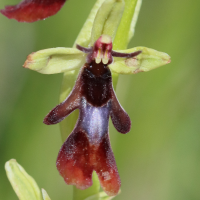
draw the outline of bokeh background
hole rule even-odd
[[[137,25],[135,35],[128,47],[144,46],[168,53],[171,57],[172,63],[149,72],[132,75],[120,76],[117,91],[117,95],[121,103],[132,119],[132,130],[126,135],[119,134],[111,124],[110,129],[111,140],[122,183],[122,193],[115,200],[200,200],[200,50],[200,1],[196,0],[189,1],[175,0],[144,0]],[[45,75],[22,68],[27,55],[38,50],[53,47],[71,47],[94,3],[94,0],[69,0],[58,14],[46,20],[30,24],[20,23],[0,15],[0,199],[13,200],[17,198],[6,177],[4,169],[5,162],[14,157],[37,182],[39,186],[46,189],[52,200],[70,200],[72,196],[72,186],[65,185],[56,168],[55,163],[58,152],[62,144],[58,125],[47,126],[42,123],[44,117],[58,102],[60,87],[62,79],[62,74],[52,75]],[[17,4],[19,0],[0,0],[0,9],[7,5]]]

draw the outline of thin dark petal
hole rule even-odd
[[[44,19],[57,13],[61,8],[64,4],[66,0],[25,0],[23,1],[17,5],[11,6],[6,6],[4,10],[0,10],[1,13],[10,19],[15,19],[20,22],[32,22]]]
[[[45,118],[43,122],[44,123],[48,125],[59,123],[61,121],[68,115],[72,112],[79,107],[80,103],[80,97],[78,89],[75,86],[75,88],[66,100],[60,104],[50,111],[50,112]]]
[[[117,130],[118,132],[122,133],[126,133],[130,131],[131,125],[131,121],[128,115],[124,109],[122,107],[118,101],[114,92],[113,90],[113,96],[111,102],[111,110],[110,114],[112,121],[112,122],[114,126]]]
[[[114,196],[118,194],[121,184],[120,178],[118,172],[115,160],[110,144],[109,138],[107,132],[102,140],[97,151],[96,152],[96,161],[94,169],[96,171],[100,181],[100,183],[104,191],[110,196]]]
[[[80,45],[76,44],[76,48],[81,51],[88,54],[89,52],[90,54],[93,50],[93,48],[91,47],[87,48]]]
[[[136,56],[140,54],[141,52],[142,54],[142,51],[138,51],[130,53],[125,53],[117,52],[112,50],[111,54],[113,55],[111,56],[118,57],[127,58],[131,58]]]

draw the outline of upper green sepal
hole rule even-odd
[[[71,48],[57,47],[58,48],[53,48],[42,50],[35,52],[31,53],[27,58],[27,59],[24,64],[23,67],[45,74],[51,74],[60,73],[73,70],[78,68],[81,67],[83,60],[85,61],[85,54],[75,48]]]
[[[145,47],[135,47],[135,48],[124,50],[118,50],[118,52],[124,53],[128,53],[135,52],[140,50],[143,52],[137,56],[132,58],[122,59],[123,58],[118,59],[114,59],[114,61],[109,67],[113,73],[114,72],[120,74],[134,74],[140,72],[146,72],[161,66],[167,64],[171,62],[170,57],[169,55],[163,52],[156,51],[156,50]]]
[[[114,39],[116,32],[122,16],[124,9],[124,0],[108,0],[104,1],[98,11],[94,20],[94,21],[91,34],[91,43],[89,44],[93,45],[99,37],[103,34],[108,35],[113,39]]]

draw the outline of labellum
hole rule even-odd
[[[92,185],[92,173],[95,169],[102,187],[107,194],[111,196],[117,194],[120,188],[121,184],[114,156],[110,144],[108,132],[108,127],[109,115],[111,118],[113,124],[117,130],[122,133],[128,133],[131,127],[131,120],[118,101],[113,89],[111,72],[109,66],[113,61],[113,57],[126,57],[130,58],[139,55],[141,51],[130,53],[123,53],[112,51],[112,41],[110,37],[106,35],[102,35],[95,43],[93,47],[87,48],[77,45],[77,48],[87,54],[86,64],[81,69],[73,90],[64,102],[55,107],[44,119],[44,123],[48,125],[59,123],[61,121],[76,109],[79,109],[79,118],[74,129],[61,148],[57,160],[57,168],[67,184],[74,185],[80,189],[86,189]]]

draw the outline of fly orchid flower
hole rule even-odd
[[[20,22],[33,22],[44,19],[53,15],[57,13],[62,7],[66,1],[67,0],[23,0],[22,2],[16,5],[10,6],[6,6],[5,9],[0,10],[1,13],[10,19],[14,19]]]
[[[114,91],[112,82],[115,78],[117,74],[134,74],[140,72],[145,72],[163,65],[170,62],[170,57],[165,53],[144,47],[138,47],[130,49],[121,50],[117,44],[121,43],[125,48],[133,34],[137,18],[139,7],[141,0],[126,1],[122,0],[98,0],[94,6],[75,43],[74,48],[54,48],[40,51],[30,54],[25,62],[24,67],[46,74],[64,73],[64,90],[61,95],[62,102],[52,110],[44,119],[44,123],[48,125],[55,124],[69,119],[75,109],[79,109],[79,117],[74,129],[64,143],[61,148],[56,162],[58,170],[66,183],[74,185],[80,189],[86,189],[92,185],[92,172],[96,171],[102,187],[107,194],[111,196],[118,194],[121,184],[116,164],[109,140],[108,129],[109,115],[118,132],[125,133],[129,132],[131,125],[131,120],[118,101]],[[73,89],[69,88],[73,85],[73,81],[67,81],[72,77],[77,77],[77,69],[81,69]],[[61,125],[61,132],[63,130]]]
[[[130,132],[131,122],[129,117],[119,103],[113,89],[111,72],[108,66],[113,62],[113,56],[118,57],[132,58],[140,54],[141,51],[130,53],[120,53],[112,50],[112,41],[110,36],[102,35],[95,43],[92,48],[87,48],[77,45],[77,48],[81,51],[87,54],[86,64],[81,69],[73,90],[64,102],[55,107],[44,119],[44,123],[48,125],[59,123],[61,121],[76,109],[79,109],[79,118],[74,129],[61,148],[57,160],[57,168],[67,184],[75,185],[80,189],[86,189],[92,185],[92,172],[95,170],[99,178],[102,187],[107,194],[112,196],[117,194],[120,188],[120,180],[112,150],[110,144],[108,133],[108,121],[110,116],[115,127],[119,132],[124,133]]]

